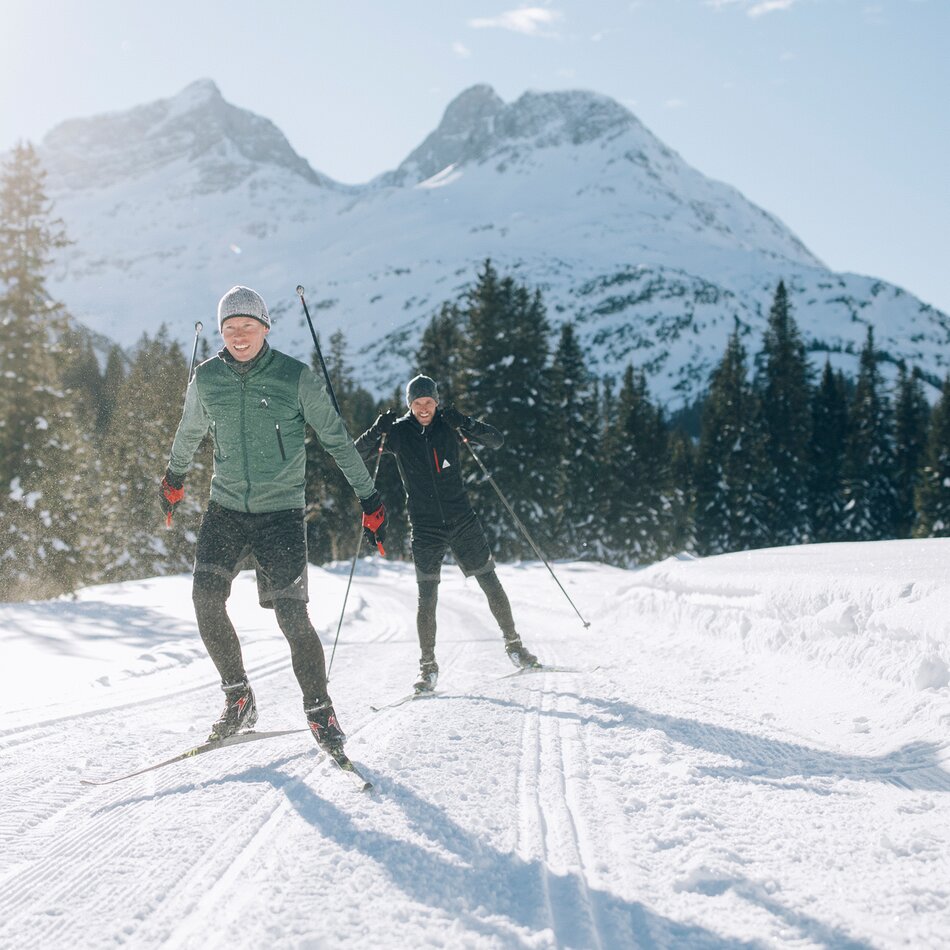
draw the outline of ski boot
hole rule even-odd
[[[506,652],[513,665],[520,669],[540,669],[542,665],[536,656],[529,652],[523,645],[519,637],[506,638],[505,643]]]
[[[435,689],[438,679],[439,668],[435,660],[429,661],[424,660],[420,662],[420,678],[414,683],[413,688],[416,694],[420,694],[431,693]]]
[[[212,726],[208,741],[213,742],[225,739],[240,731],[249,730],[256,724],[258,717],[254,695],[246,677],[234,684],[221,684],[227,701],[219,718]]]
[[[311,731],[319,747],[326,752],[335,757],[343,752],[343,744],[346,737],[339,725],[332,703],[329,698],[315,706],[305,707],[305,714]]]

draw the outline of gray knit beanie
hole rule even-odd
[[[232,317],[239,316],[248,317],[258,321],[270,329],[271,323],[266,305],[262,297],[255,291],[247,287],[238,285],[230,289],[219,301],[217,313],[219,332],[224,321]]]
[[[406,389],[406,397],[407,405],[411,406],[412,402],[416,399],[430,397],[438,403],[439,399],[438,386],[434,380],[427,376],[420,374],[408,382]]]

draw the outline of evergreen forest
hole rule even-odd
[[[651,397],[644,374],[632,364],[617,378],[592,372],[572,322],[550,324],[542,294],[484,261],[464,295],[441,304],[422,334],[409,376],[421,371],[437,380],[443,402],[501,429],[506,441],[499,450],[474,450],[537,547],[550,559],[593,559],[624,567],[642,565],[682,552],[704,555],[779,545],[950,535],[950,378],[931,406],[920,371],[900,364],[887,381],[870,326],[854,378],[830,366],[812,369],[784,283],[777,284],[762,338],[738,320],[699,404],[673,414]],[[165,528],[157,492],[180,415],[191,362],[214,356],[207,338],[176,339],[164,325],[142,337],[131,352],[112,345],[106,354],[46,290],[54,253],[70,241],[45,192],[45,175],[30,144],[15,147],[0,176],[0,601],[49,598],[91,585],[188,571],[211,476],[211,446],[199,450],[171,531]],[[307,517],[310,559],[316,564],[352,558],[360,539],[358,503],[345,480],[311,433],[308,443]],[[351,364],[345,337],[340,331],[327,338],[322,355],[349,432],[356,438],[386,408],[405,410],[403,387],[379,401],[361,384]],[[533,548],[477,462],[462,450],[469,491],[500,561],[536,558]],[[385,546],[389,557],[409,557],[408,529],[398,472],[391,457],[380,458],[377,481],[392,517]]]

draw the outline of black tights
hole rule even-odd
[[[203,570],[194,576],[193,599],[200,635],[224,685],[235,683],[246,677],[240,643],[226,610],[226,604],[231,585],[228,579]],[[275,601],[275,612],[278,624],[290,646],[292,666],[303,695],[304,705],[308,708],[327,699],[327,686],[324,652],[319,638],[309,619],[306,602],[282,598]]]
[[[435,580],[418,580],[417,626],[422,662],[431,662],[435,661],[436,616],[439,582]],[[503,633],[506,640],[517,639],[509,600],[494,570],[489,573],[476,575],[475,579],[487,597],[490,609]]]

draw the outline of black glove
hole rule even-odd
[[[464,415],[451,404],[442,410],[442,415],[445,422],[454,429],[458,429],[468,427],[471,421],[469,417]]]
[[[382,546],[388,522],[386,510],[378,490],[374,490],[373,494],[367,498],[359,500],[363,511],[362,524],[367,543],[379,547],[380,553],[384,553]]]
[[[184,475],[178,475],[167,469],[160,486],[159,499],[162,510],[166,517],[166,525],[170,527],[174,510],[181,502],[184,496]]]
[[[374,424],[374,428],[379,435],[388,435],[394,425],[399,417],[398,413],[391,409],[379,415]]]

